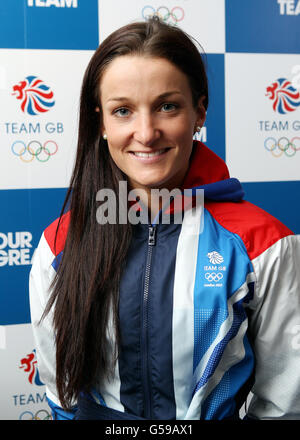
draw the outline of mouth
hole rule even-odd
[[[160,156],[164,154],[171,149],[169,148],[165,148],[163,149],[162,149],[150,152],[144,152],[140,151],[130,152],[132,154],[136,157],[139,158],[147,159],[156,158],[154,157]]]

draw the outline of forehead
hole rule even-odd
[[[132,95],[148,92],[154,94],[161,94],[173,89],[177,89],[184,94],[191,94],[188,80],[186,75],[172,63],[163,58],[151,57],[135,55],[126,55],[115,58],[108,66],[103,73],[100,83],[100,94],[102,99],[106,99],[113,94],[128,93]]]

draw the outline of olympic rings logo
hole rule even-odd
[[[42,145],[39,141],[35,140],[30,141],[27,146],[22,140],[18,140],[13,143],[11,147],[12,153],[20,158],[23,162],[27,163],[31,162],[36,158],[40,162],[47,162],[50,158],[52,156],[56,154],[58,150],[58,146],[56,142],[49,140]]]
[[[170,11],[169,8],[165,6],[161,6],[156,9],[152,6],[147,5],[143,7],[142,12],[142,16],[145,20],[154,16],[158,16],[162,21],[166,22],[170,22],[176,25],[179,22],[183,20],[184,16],[184,11],[181,7],[177,6],[173,7]]]
[[[206,280],[211,282],[212,281],[216,282],[220,281],[223,277],[223,274],[221,273],[217,273],[211,272],[213,273],[206,273],[205,276]]]
[[[38,411],[34,414],[30,411],[25,411],[19,416],[19,420],[52,420],[52,417],[50,413],[46,410],[43,409]]]
[[[281,137],[277,142],[276,139],[272,137],[268,137],[264,142],[264,146],[267,151],[271,152],[272,155],[277,158],[282,156],[284,154],[288,157],[293,157],[296,153],[296,152],[300,150],[300,137],[295,137],[290,140],[292,141],[289,141],[289,139],[285,137]]]

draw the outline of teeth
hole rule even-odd
[[[161,154],[166,150],[164,149],[151,153],[135,152],[134,151],[134,155],[138,156],[139,157],[143,157],[148,158],[160,155]]]

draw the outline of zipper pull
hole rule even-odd
[[[153,225],[149,226],[149,230],[148,243],[149,246],[154,246],[156,243],[156,226],[151,226]]]

